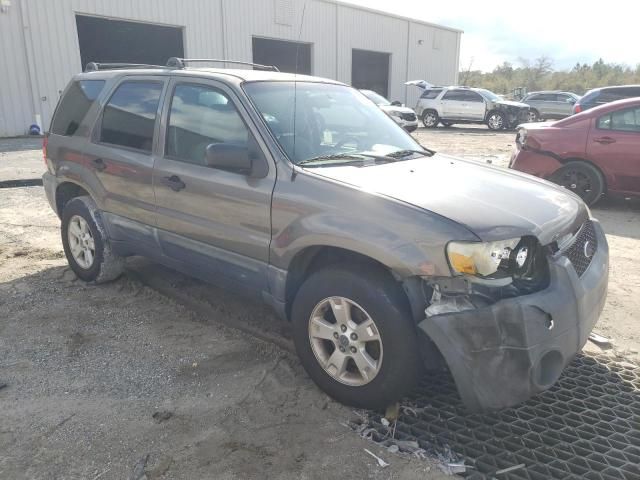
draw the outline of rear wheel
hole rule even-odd
[[[423,124],[426,128],[436,128],[439,122],[439,118],[438,113],[434,110],[425,110],[422,116],[422,120]]]
[[[312,274],[301,287],[295,299],[292,310],[293,330],[295,346],[304,368],[319,387],[340,402],[362,408],[382,409],[398,400],[413,388],[422,367],[416,332],[407,307],[403,301],[399,288],[392,278],[376,268],[358,265],[349,270],[345,267],[329,267]]]
[[[605,188],[605,181],[600,171],[594,166],[586,162],[578,161],[573,161],[566,164],[554,173],[550,179],[554,182],[575,193],[581,197],[583,201],[589,205],[593,205],[599,200],[603,193]]]
[[[65,205],[62,214],[61,232],[64,251],[71,268],[78,277],[86,282],[93,281],[101,283],[116,279],[124,270],[124,259],[112,251],[99,211],[94,201],[89,196],[82,196],[73,199]]]

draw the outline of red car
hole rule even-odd
[[[523,125],[519,128],[516,139],[516,149],[509,164],[510,168],[550,180],[576,193],[588,204],[593,204],[604,194],[617,194],[627,196],[640,195],[640,98],[632,98],[606,104],[556,122]]]

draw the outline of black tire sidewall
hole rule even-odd
[[[605,184],[603,176],[597,168],[588,163],[576,161],[568,163],[553,174],[551,180],[555,183],[560,185],[560,179],[568,170],[574,170],[582,173],[588,176],[592,186],[592,190],[588,196],[583,197],[575,192],[587,205],[594,205],[601,197],[605,189]]]
[[[85,202],[82,198],[75,198],[65,205],[62,215],[61,232],[63,248],[69,264],[74,273],[81,279],[88,282],[96,280],[99,276],[104,258],[104,240],[97,227],[94,218]],[[95,248],[94,261],[89,269],[82,268],[76,261],[71,254],[68,237],[68,229],[71,218],[76,215],[81,217],[86,221],[93,238]]]
[[[416,330],[407,309],[399,298],[395,283],[376,270],[354,267],[353,271],[341,267],[329,267],[310,276],[301,287],[295,299],[292,310],[293,334],[295,346],[302,363],[310,377],[328,394],[342,403],[361,408],[381,409],[398,400],[412,389],[418,379],[422,366],[418,346],[418,339]],[[381,369],[372,381],[362,386],[355,387],[342,384],[327,374],[315,357],[308,336],[308,324],[311,312],[319,302],[331,296],[340,296],[348,298],[362,307],[373,319],[379,331],[383,348],[383,356]]]

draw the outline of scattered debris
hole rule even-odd
[[[612,346],[612,341],[609,339],[605,337],[594,332],[591,332],[588,338],[591,341],[602,348],[611,348]]]
[[[165,410],[161,411],[157,411],[153,413],[152,417],[156,422],[157,423],[161,423],[164,421],[168,420],[173,416],[173,412]]]
[[[497,475],[511,472],[518,469],[525,468],[526,465],[523,463],[514,466],[499,470],[495,472],[495,475]]]
[[[398,419],[400,412],[400,406],[398,402],[395,403],[387,407],[384,418],[390,423]]]
[[[375,459],[377,459],[376,460],[378,464],[381,468],[385,468],[389,466],[390,464],[386,462],[381,458],[376,455],[372,452],[367,449],[364,449],[364,451]]]
[[[93,480],[97,480],[104,475],[110,471],[111,469],[109,468],[98,474],[93,478]]]
[[[149,458],[149,454],[146,455],[139,459],[134,468],[129,480],[140,480],[146,477],[145,472],[145,468]]]
[[[458,463],[449,463],[445,464],[447,468],[447,469],[446,473],[451,474],[465,473],[467,468],[463,461]]]

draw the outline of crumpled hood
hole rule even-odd
[[[579,197],[553,184],[535,177],[515,171],[476,162],[436,154],[435,156],[364,167],[341,166],[308,169],[317,174],[352,185],[364,191],[381,194],[438,214],[465,226],[484,241],[512,238],[534,234],[544,246],[564,234],[575,231],[588,217],[588,209]]]
[[[514,101],[502,100],[494,102],[497,104],[514,107],[521,108],[530,108],[528,104],[523,103]]]
[[[414,110],[408,107],[397,106],[391,105],[383,105],[379,107],[384,111],[388,113],[392,112],[409,113],[414,113]]]

